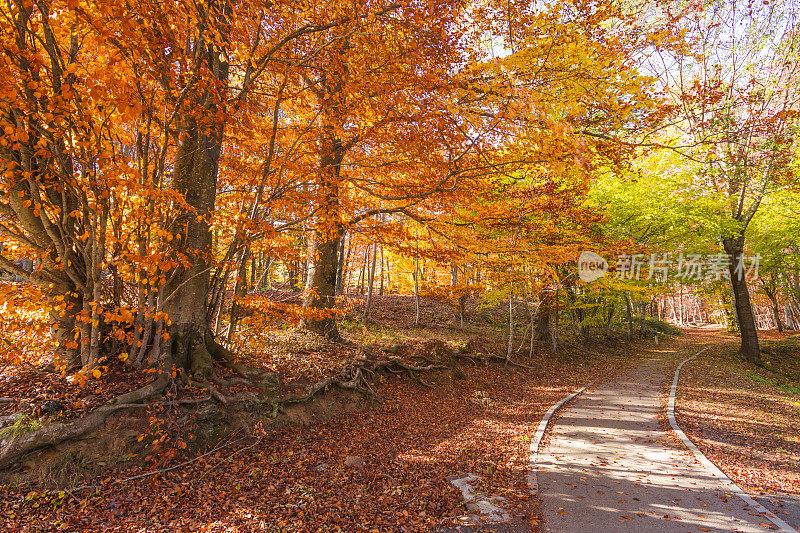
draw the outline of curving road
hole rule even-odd
[[[576,533],[737,531],[761,533],[776,529],[768,518],[750,508],[736,495],[725,492],[725,487],[659,424],[659,417],[664,418],[665,409],[663,392],[679,359],[679,354],[663,352],[642,361],[631,373],[613,383],[593,388],[574,399],[554,421],[549,444],[539,452],[537,473],[544,521],[543,531]]]

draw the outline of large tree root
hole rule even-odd
[[[425,366],[418,366],[403,362],[400,358],[395,356],[369,365],[364,361],[350,365],[336,375],[328,377],[309,386],[304,394],[284,399],[278,403],[278,407],[292,404],[303,403],[309,401],[319,394],[325,392],[334,387],[346,390],[357,390],[367,393],[374,393],[369,381],[366,377],[367,373],[373,375],[382,371],[397,373],[405,373],[426,387],[432,387],[417,377],[415,373],[447,368],[446,366],[433,364]]]
[[[169,377],[168,373],[163,373],[157,379],[138,389],[117,397],[109,403],[98,408],[87,415],[76,420],[68,422],[51,424],[29,433],[13,434],[0,439],[0,468],[5,468],[11,465],[18,459],[29,452],[67,440],[80,437],[100,427],[113,412],[123,409],[144,406],[143,401],[163,391],[169,382]]]
[[[136,390],[119,396],[88,414],[74,421],[50,424],[33,432],[10,434],[0,438],[0,469],[7,468],[27,453],[68,440],[79,438],[101,427],[107,418],[116,411],[147,406],[146,400],[162,392],[170,381],[169,373],[162,373],[159,378]],[[421,366],[405,362],[398,355],[379,361],[369,361],[362,358],[335,375],[326,378],[308,387],[304,394],[283,399],[277,402],[276,408],[309,401],[319,394],[335,387],[342,389],[375,394],[367,375],[373,376],[380,372],[405,373],[426,387],[432,386],[421,380],[416,373],[448,368],[444,365],[432,364]],[[203,346],[212,359],[231,369],[249,384],[254,373],[235,362],[233,354],[213,340],[213,336],[207,336]],[[178,400],[174,402],[161,402],[162,404],[199,403],[213,398],[228,408],[229,403],[239,399],[224,396],[211,382],[215,376],[204,376],[199,373],[186,380],[195,382],[208,391],[210,395],[198,400]]]
[[[243,365],[237,362],[234,354],[216,341],[212,332],[208,330],[205,337],[205,347],[213,360],[230,369],[239,376],[249,383],[253,379],[255,372]]]

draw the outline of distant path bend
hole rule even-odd
[[[722,531],[763,532],[776,529],[769,516],[742,500],[729,485],[725,484],[684,449],[670,441],[668,433],[660,428],[658,419],[664,412],[662,394],[681,355],[672,352],[660,351],[641,361],[635,369],[614,382],[588,390],[571,402],[554,423],[549,445],[539,453],[536,463],[539,494],[542,500],[543,531],[577,533]]]

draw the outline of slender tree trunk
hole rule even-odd
[[[624,295],[626,306],[627,333],[629,342],[633,337],[633,318],[632,314],[631,303],[629,295],[627,293]]]
[[[783,332],[784,328],[783,323],[780,316],[780,308],[778,302],[777,294],[774,285],[771,287],[764,287],[764,291],[770,301],[775,323],[777,328],[779,332]]]
[[[510,286],[508,302],[509,324],[508,344],[507,348],[506,363],[511,360],[513,350],[514,332],[514,324],[513,301],[514,290],[513,279],[512,280]]]
[[[554,301],[551,325],[552,323],[551,333],[552,351],[553,355],[557,354],[559,337],[559,290],[557,285],[555,292]]]
[[[381,273],[380,282],[380,286],[379,293],[382,297],[384,294],[384,275],[385,271],[384,264],[384,248],[382,245],[380,248],[380,275]]]
[[[415,315],[415,326],[419,326],[420,322],[420,309],[419,286],[419,246],[418,231],[417,229],[416,242],[416,250],[414,262],[414,272],[413,276],[414,286]]]
[[[234,283],[233,298],[233,302],[231,306],[229,321],[229,325],[226,337],[226,343],[230,344],[234,336],[236,327],[241,316],[243,309],[238,300],[246,296],[248,284],[247,275],[247,271],[249,251],[245,246],[240,252],[240,256],[237,261],[238,265],[238,272]]]
[[[389,292],[393,289],[390,288],[392,287],[391,282],[391,274],[390,261],[388,256],[387,256],[385,261],[386,273],[386,291]]]
[[[249,289],[254,290],[257,288],[256,286],[258,278],[257,273],[257,254],[251,254],[250,267],[250,279],[249,277],[250,284]]]
[[[788,329],[795,331],[798,329],[798,324],[797,317],[794,306],[791,302],[784,303],[784,308],[787,324]]]
[[[344,275],[344,279],[343,286],[342,290],[344,294],[350,294],[350,289],[352,282],[352,274],[355,269],[350,267],[350,259],[353,247],[353,238],[351,233],[348,239],[348,244],[344,267],[345,270]]]
[[[346,236],[346,232],[340,240],[339,247],[339,256],[337,268],[336,289],[336,294],[338,295],[342,294],[344,274],[345,272],[345,258]]]
[[[369,246],[367,246],[364,252],[363,259],[359,275],[358,286],[358,291],[359,295],[364,295],[364,288],[367,275],[367,267],[369,255]]]
[[[262,261],[262,272],[260,277],[257,282],[253,283],[256,287],[262,290],[270,288],[269,275],[270,277],[270,269],[272,265],[273,261],[270,256],[266,256]]]
[[[538,306],[534,306],[528,303],[527,307],[529,311],[529,326],[531,330],[530,340],[529,345],[529,358],[533,357],[535,349],[535,319],[538,312]]]
[[[372,244],[371,261],[371,265],[368,276],[369,277],[368,282],[367,297],[364,310],[363,318],[362,320],[364,324],[368,324],[370,320],[370,313],[372,302],[374,287],[374,281],[376,270],[377,248],[377,244]]]
[[[606,336],[610,336],[612,327],[613,319],[615,312],[615,306],[613,300],[610,302],[610,306],[606,321],[605,332]]]

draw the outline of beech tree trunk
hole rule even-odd
[[[154,354],[166,371],[173,365],[190,370],[193,375],[211,373],[211,357],[206,347],[214,341],[209,325],[207,298],[210,287],[210,263],[213,259],[213,237],[210,228],[210,216],[215,204],[218,168],[225,122],[210,123],[204,118],[224,111],[224,96],[210,88],[192,96],[193,102],[179,122],[178,141],[172,187],[184,195],[187,205],[177,216],[173,232],[175,236],[171,243],[176,257],[186,257],[190,267],[179,266],[164,288],[163,310],[170,316],[169,337],[159,352]],[[221,53],[213,46],[200,41],[194,45],[202,49],[208,67],[222,86],[226,86],[229,68]]]
[[[206,302],[210,281],[210,270],[208,262],[212,251],[212,237],[208,220],[215,203],[217,167],[220,151],[221,127],[211,131],[201,131],[195,120],[190,118],[184,124],[180,135],[173,187],[183,194],[190,208],[181,216],[176,237],[173,241],[174,253],[186,256],[191,266],[187,268],[180,267],[165,288],[165,299],[163,309],[168,315],[171,323],[169,330],[170,336],[161,353],[157,355],[165,366],[173,362],[177,366],[201,372],[210,367],[211,362],[200,349],[205,340],[207,325],[207,307]]]
[[[742,258],[743,252],[744,238],[741,236],[737,238],[727,238],[722,240],[724,250],[732,258],[729,266],[730,280],[734,301],[734,306],[741,339],[740,353],[745,357],[748,362],[755,364],[761,364],[762,360],[753,308],[746,280],[743,272],[738,272],[736,266]]]
[[[763,286],[764,292],[770,301],[776,325],[779,332],[783,332],[784,326],[780,314],[780,307],[778,302],[777,285],[775,274],[770,274],[769,285],[765,284]]]
[[[630,297],[626,293],[624,296],[626,307],[627,336],[630,341],[633,337],[633,319],[631,305]]]
[[[554,296],[553,291],[547,290],[542,290],[539,295],[539,302],[535,332],[536,338],[541,342],[547,344],[552,344],[550,324],[551,314],[553,313],[554,301]]]
[[[384,294],[384,280],[385,268],[384,266],[385,262],[384,253],[384,249],[382,245],[380,248],[380,275],[381,273],[380,282],[380,286],[379,293],[382,297]],[[386,261],[388,264],[388,259]]]
[[[238,260],[238,272],[234,283],[233,298],[233,302],[230,310],[229,325],[226,337],[226,342],[229,347],[233,337],[239,320],[243,314],[243,307],[238,303],[238,299],[246,296],[248,287],[247,270],[247,265],[249,254],[248,248],[244,247],[240,252],[240,256]]]
[[[318,173],[317,177],[322,205],[316,221],[310,253],[310,266],[307,277],[303,300],[303,307],[310,314],[301,320],[300,327],[335,341],[341,340],[336,324],[335,318],[330,311],[335,307],[340,244],[346,229],[343,225],[339,205],[339,189],[341,166],[345,152],[342,142],[335,136],[333,125],[327,125],[320,137],[320,149]]]
[[[334,308],[336,301],[336,280],[339,243],[341,233],[333,237],[326,238],[325,234],[316,233],[314,243],[311,249],[313,259],[310,267],[303,299],[303,308],[310,310],[314,310],[313,315],[307,316],[301,320],[301,327],[323,336],[332,340],[341,340],[336,324],[335,318],[326,311]]]
[[[343,290],[343,282],[345,271],[345,256],[346,234],[343,234],[339,244],[339,252],[337,268],[336,289],[336,294],[342,294]]]

